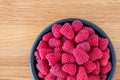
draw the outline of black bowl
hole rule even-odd
[[[82,21],[84,25],[92,27],[99,36],[106,38],[109,40],[109,45],[108,46],[110,49],[110,56],[111,54],[110,60],[112,64],[112,69],[108,74],[107,80],[112,80],[112,78],[114,74],[116,66],[116,58],[114,48],[111,41],[104,31],[101,29],[96,25],[90,22],[83,19],[75,18],[67,18],[69,19],[65,19],[59,20],[51,24],[44,29],[38,36],[34,42],[34,43],[31,50],[30,57],[30,67],[32,74],[32,75],[34,79],[35,80],[44,80],[42,79],[41,79],[37,76],[38,72],[37,68],[36,70],[36,65],[37,61],[35,60],[34,53],[36,50],[37,45],[38,47],[39,42],[42,38],[43,35],[51,31],[51,28],[53,24],[62,24],[62,26],[65,22],[69,22],[70,23],[74,20],[78,20]]]

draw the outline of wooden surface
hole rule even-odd
[[[48,25],[52,22],[64,18],[73,18],[71,17],[83,18],[89,20],[93,22],[102,28],[108,35],[111,39],[114,45],[116,53],[117,59],[117,65],[115,74],[113,80],[120,80],[120,0],[0,0],[0,80],[33,80],[33,79],[30,72],[29,65],[29,60],[30,50],[33,42],[36,37],[39,33],[41,31]]]

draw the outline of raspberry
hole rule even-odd
[[[76,43],[79,43],[88,39],[89,35],[88,31],[84,30],[80,30],[78,34],[76,35],[75,40]]]
[[[97,35],[95,34],[93,35],[92,35],[88,38],[88,42],[89,42],[91,46],[98,46],[98,41],[99,39]]]
[[[50,32],[46,34],[42,37],[43,42],[44,41],[49,41],[49,39],[53,37],[53,36],[52,32]]]
[[[67,73],[71,75],[75,75],[76,71],[77,71],[77,67],[76,64],[65,64],[62,66],[62,70]]]
[[[56,80],[56,76],[51,73],[49,73],[45,78],[45,80]]]
[[[36,59],[37,63],[36,62],[36,67],[38,71],[38,76],[41,80],[42,77],[44,80],[106,80],[108,74],[112,68],[112,64],[109,61],[110,56],[109,44],[109,40],[106,38],[101,38],[98,33],[96,35],[93,28],[85,25],[79,20],[73,20],[72,22],[68,23],[68,22],[60,24],[53,24],[51,28],[51,31],[45,34],[40,41],[37,47],[36,46],[36,50],[34,53],[34,58]]]
[[[61,34],[65,36],[67,38],[71,40],[73,40],[75,35],[70,24],[69,23],[65,23],[60,30]]]
[[[61,58],[61,53],[50,53],[46,55],[46,59],[48,60],[50,66],[52,66],[59,62]]]
[[[41,58],[42,59],[46,59],[46,55],[49,53],[55,52],[52,50],[54,49],[48,48],[43,48],[39,49],[39,54]]]
[[[62,41],[56,38],[51,38],[48,43],[49,43],[49,46],[53,48],[55,47],[59,47],[62,46]]]
[[[58,38],[62,37],[61,32],[60,34],[60,30],[62,26],[58,24],[54,24],[52,27],[52,32],[55,38]]]
[[[40,72],[38,73],[38,77],[43,78],[46,76],[47,75],[45,75]]]
[[[87,74],[84,67],[82,66],[80,66],[78,70],[77,76],[77,80],[88,80]]]
[[[76,76],[71,76],[70,74],[67,78],[67,80],[76,80]]]
[[[62,56],[62,64],[69,63],[75,63],[76,62],[74,57],[73,56],[73,55],[65,53],[63,53]]]
[[[49,48],[48,44],[46,44],[48,43],[42,40],[38,43],[40,44],[37,46],[37,50],[39,50],[41,48]]]
[[[102,74],[106,74],[111,70],[112,66],[110,62],[107,62],[109,63],[105,66],[101,66],[101,70],[100,70]]]
[[[88,61],[89,57],[89,55],[85,52],[84,51],[77,48],[73,50],[73,54],[76,60],[76,61],[79,65],[83,64]]]
[[[91,73],[94,69],[95,71],[96,66],[97,65],[90,60],[88,60],[84,65],[87,73]]]
[[[36,59],[36,60],[40,60],[41,59],[38,51],[35,51],[34,55]]]
[[[85,51],[85,52],[89,52],[91,48],[89,43],[86,41],[81,43],[80,42],[77,46],[77,48],[78,48]]]
[[[110,57],[110,50],[108,48],[103,52],[103,56],[101,60],[100,58],[100,61],[99,61],[101,65],[102,66],[106,66]]]
[[[56,47],[55,49],[54,47],[54,52],[57,53],[63,53],[62,47]]]
[[[108,45],[108,39],[103,38],[99,38],[99,47],[102,51],[106,49]]]
[[[58,76],[56,80],[67,80],[64,78],[60,78]]]
[[[102,52],[99,48],[95,47],[91,50],[91,51],[89,55],[90,59],[90,60],[94,61],[102,58],[103,57],[103,53]]]
[[[106,74],[101,74],[100,76],[100,80],[106,80],[107,76]]]
[[[98,75],[100,72],[100,65],[98,61],[95,62],[96,66],[96,69],[91,72],[95,75]]]
[[[72,54],[74,47],[73,43],[69,40],[65,41],[67,42],[64,42],[62,47],[63,51],[64,51],[68,53]]]
[[[99,76],[91,74],[91,75],[88,76],[88,80],[101,80]]]
[[[86,26],[82,29],[85,30],[87,30],[91,36],[92,35],[95,34],[95,31],[90,27]]]
[[[80,29],[82,29],[83,25],[81,21],[77,20],[74,20],[72,23],[72,27],[74,32],[76,33],[79,32]]]
[[[49,72],[49,68],[48,64],[46,60],[40,60],[36,65],[37,68],[42,74],[47,75]]]
[[[51,67],[50,72],[56,76],[62,78],[66,78],[67,76],[67,75],[62,69],[62,65],[58,63],[56,64],[55,65]]]

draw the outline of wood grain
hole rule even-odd
[[[0,0],[0,80],[33,80],[33,79],[30,72],[29,65],[29,60],[30,50],[33,42],[35,38],[38,34],[41,31],[48,25],[52,22],[64,18],[74,18],[72,17],[83,18],[89,20],[93,22],[102,28],[108,35],[111,39],[114,45],[116,53],[117,59],[117,65],[115,74],[113,80],[120,80],[120,30],[120,0],[70,0],[21,0]]]

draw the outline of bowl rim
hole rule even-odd
[[[87,26],[91,26],[94,30],[98,32],[104,37],[108,38],[109,42],[109,47],[111,51],[112,65],[112,69],[109,75],[107,80],[112,80],[113,76],[115,72],[116,64],[116,57],[114,48],[112,43],[110,39],[104,31],[98,26],[90,21],[84,19],[76,18],[68,18],[64,19],[58,20],[54,22],[49,25],[43,30],[41,31],[35,40],[32,46],[30,53],[30,69],[32,76],[34,79],[35,80],[39,80],[37,75],[35,71],[36,66],[35,68],[34,64],[35,58],[34,57],[34,53],[38,44],[41,39],[43,35],[49,31],[50,31],[51,28],[53,24],[60,24],[66,22],[70,22],[74,20],[79,20],[83,22],[83,23],[89,25]]]

